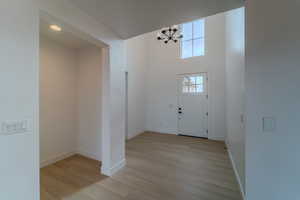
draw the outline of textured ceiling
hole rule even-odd
[[[243,6],[244,0],[69,0],[70,3],[73,3],[92,17],[109,27],[122,38],[125,39],[145,33],[153,31],[169,25],[178,24],[229,10]]]

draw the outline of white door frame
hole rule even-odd
[[[210,139],[211,131],[211,112],[212,114],[211,107],[211,100],[212,98],[210,94],[210,73],[206,71],[202,71],[200,72],[194,72],[184,73],[176,74],[176,81],[177,81],[178,76],[189,75],[197,74],[206,73],[207,81],[207,86],[208,104],[208,131],[207,138]],[[177,88],[177,92],[176,96],[177,100],[176,110],[177,124],[177,135],[180,135],[179,130],[179,123],[177,109],[179,105],[179,100],[178,83],[176,82]]]
[[[129,138],[128,131],[128,105],[129,100],[128,102],[129,99],[127,98],[129,98],[128,93],[128,87],[129,75],[128,71],[125,71],[125,140],[126,142]]]

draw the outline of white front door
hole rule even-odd
[[[177,110],[178,116],[178,134],[199,137],[203,137],[208,138],[208,94],[207,73],[198,73],[196,74],[190,74],[178,75],[178,106]]]

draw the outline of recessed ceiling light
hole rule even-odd
[[[54,31],[58,32],[62,31],[62,28],[57,25],[50,25],[50,29]]]

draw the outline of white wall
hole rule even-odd
[[[77,73],[78,69],[77,52],[73,49],[62,46],[61,44],[46,37],[41,35],[40,38],[40,160],[42,166],[54,161],[76,151],[77,131]]]
[[[101,49],[94,47],[87,47],[81,49],[77,52],[78,60],[78,126],[78,138],[77,149],[80,154],[90,157],[97,160],[101,160],[101,127],[102,97],[102,58]]]
[[[300,161],[299,157],[300,147],[299,143],[300,139],[299,129],[300,109],[300,94],[299,90],[300,80],[300,60],[299,58],[300,46],[299,38],[300,32],[299,20],[300,16],[300,2],[295,0],[287,1],[268,1],[253,0],[246,3],[246,71],[245,75],[246,81],[246,111],[247,115],[246,130],[246,191],[248,200],[259,200],[263,199],[282,200],[282,199],[289,200],[300,199],[299,185],[300,183]],[[262,117],[273,117],[276,122],[276,129],[272,132],[263,132],[262,123]]]
[[[132,138],[145,131],[145,123],[146,123],[145,119],[146,115],[145,111],[146,95],[146,72],[148,65],[148,52],[147,48],[148,42],[146,34],[127,40],[125,44],[126,46],[127,70],[128,70],[128,139]]]
[[[41,36],[40,41],[40,115],[40,133],[41,167],[76,153],[101,161],[101,130],[102,126],[101,122],[102,102],[102,62],[103,62],[101,49],[95,46],[87,44],[85,48],[75,49],[69,47],[65,47],[62,43],[49,39],[45,36]]]
[[[210,122],[209,127],[209,138],[220,140],[224,140],[226,131],[225,114],[225,13],[207,17],[205,23],[205,56],[183,59],[180,58],[180,45],[171,43],[167,44],[156,40],[156,32],[148,34],[149,45],[149,66],[147,72],[147,84],[146,125],[146,130],[165,133],[177,133],[177,84],[176,80],[177,74],[204,72],[208,72],[209,80],[209,98],[210,102],[209,109]]]
[[[1,92],[0,97],[0,122],[8,120],[16,120],[31,119],[33,127],[28,133],[6,136],[0,134],[0,156],[1,160],[0,169],[0,199],[18,200],[23,199],[30,199],[35,200],[39,198],[39,164],[38,109],[38,51],[39,47],[38,42],[38,14],[35,0],[11,0],[9,1],[1,1],[0,11],[1,13],[0,23],[2,27],[0,31],[0,35],[1,39],[0,44],[0,88]]]
[[[241,189],[244,191],[245,183],[245,126],[244,122],[245,108],[245,81],[244,77],[245,69],[245,24],[244,22],[245,18],[244,7],[226,12],[226,110],[227,132],[226,143],[236,170],[237,175],[241,185]]]

